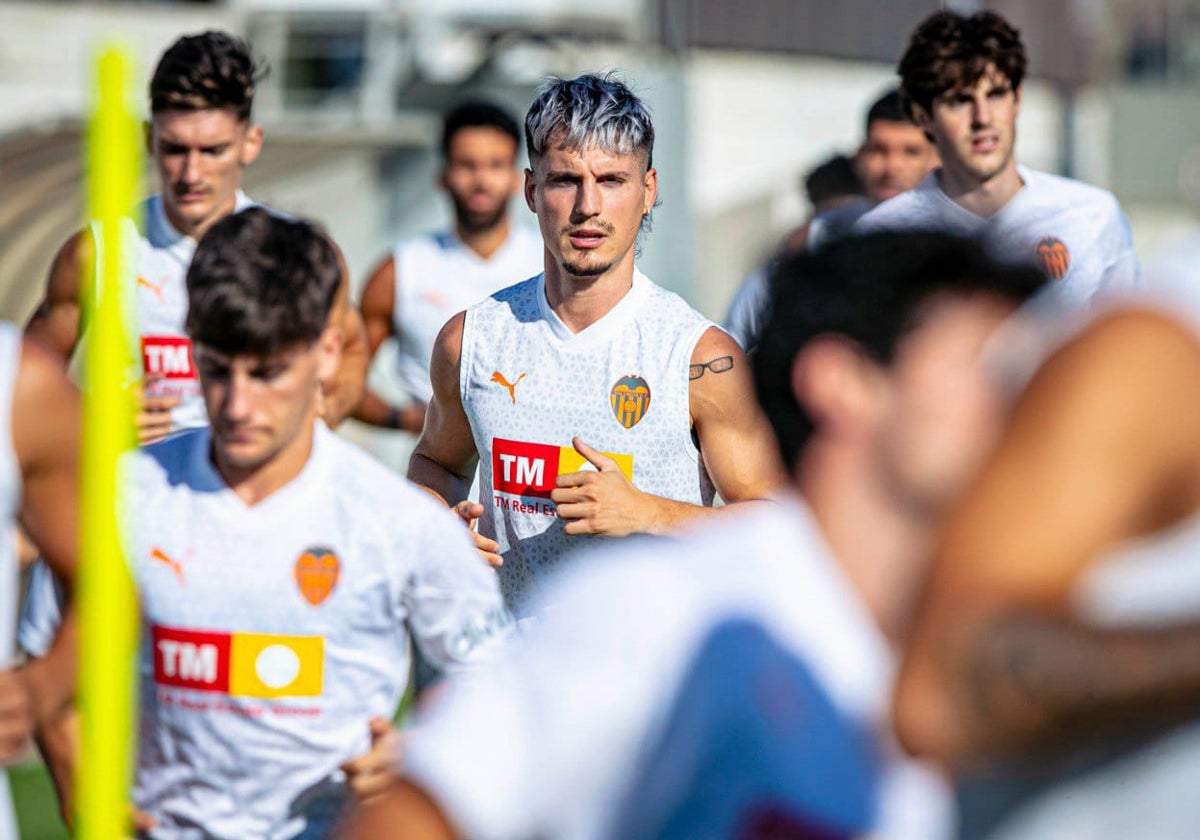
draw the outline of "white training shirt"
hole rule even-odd
[[[1037,264],[1051,280],[1050,292],[1072,306],[1087,306],[1099,293],[1140,285],[1140,277],[1129,224],[1115,197],[1109,192],[1082,182],[1018,166],[1024,185],[994,216],[983,218],[957,204],[939,188],[936,169],[916,188],[884,202],[861,218],[854,227],[856,234],[888,230],[936,230],[981,240],[993,257],[1003,261]]]
[[[601,838],[626,835],[617,828],[649,793],[641,784],[694,786],[699,768],[686,747],[648,779],[647,766],[672,731],[674,721],[740,679],[711,674],[698,683],[692,679],[698,652],[714,629],[734,620],[754,621],[808,670],[843,718],[873,741],[877,780],[870,796],[870,815],[855,836],[933,840],[948,837],[952,826],[949,787],[923,766],[902,758],[890,740],[888,719],[895,662],[888,645],[801,501],[789,498],[708,523],[681,539],[635,538],[580,557],[540,597],[540,618],[510,655],[467,687],[457,686],[418,720],[401,758],[407,772],[438,803],[462,836],[477,838]],[[796,760],[794,770],[831,774],[852,752],[843,748],[812,751]],[[775,724],[802,727],[813,714],[779,711]],[[735,794],[734,780],[717,780],[718,800]],[[752,747],[742,746],[741,758],[771,766]],[[788,693],[773,685],[761,697],[782,700]],[[736,758],[717,766],[717,773],[735,773]],[[711,731],[678,734],[703,738],[724,736]],[[763,713],[755,700],[744,701],[750,713]]]
[[[501,585],[510,608],[521,618],[527,614],[525,600],[530,585],[569,551],[582,547],[592,538],[566,535],[550,496],[558,476],[591,467],[572,447],[572,437],[614,457],[636,488],[650,494],[700,505],[712,505],[713,488],[692,438],[688,373],[694,346],[712,324],[673,293],[660,288],[635,269],[632,288],[602,319],[575,335],[551,309],[545,295],[544,274],[504,290],[467,310],[463,333],[460,378],[461,399],[479,454],[479,485],[484,511],[478,530],[499,542],[504,563],[500,570]]]
[[[494,572],[481,562],[460,522],[428,496],[317,422],[312,455],[299,476],[255,506],[247,506],[222,480],[211,463],[209,430],[194,430],[130,454],[125,463],[127,554],[140,595],[142,622],[139,754],[133,800],[162,826],[149,834],[160,838],[284,838],[323,835],[347,795],[338,765],[368,751],[368,718],[393,715],[408,679],[410,634],[433,665],[450,670],[479,658],[509,628]]]
[[[410,397],[426,404],[431,400],[430,363],[435,339],[442,328],[453,316],[497,291],[538,274],[543,269],[544,247],[541,236],[513,223],[504,243],[486,260],[464,245],[452,230],[423,235],[400,242],[393,250],[395,281],[393,322],[397,344],[397,362],[400,379]]]
[[[134,282],[133,293],[136,352],[140,365],[130,378],[148,377],[155,381],[146,388],[147,396],[179,396],[182,403],[171,411],[172,432],[209,425],[193,358],[191,341],[184,330],[187,312],[186,274],[197,246],[197,241],[175,229],[165,214],[161,195],[154,195],[142,202],[135,222],[129,219],[121,230],[136,255],[136,274],[130,273],[128,282]],[[234,213],[258,204],[238,190]],[[82,364],[84,341],[79,341],[72,367]],[[106,257],[98,244],[97,266]]]
[[[17,533],[15,519],[21,502],[22,480],[12,435],[13,396],[21,353],[21,334],[13,324],[0,321],[0,522],[3,526],[0,536],[0,667],[10,668],[14,663],[19,571],[16,550]],[[0,840],[17,840],[17,830],[6,773],[0,767]],[[36,405],[25,408],[36,410]]]

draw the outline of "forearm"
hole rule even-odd
[[[979,625],[959,654],[957,703],[973,753],[994,756],[1051,751],[1121,732],[1170,724],[1200,713],[1200,624],[1150,630],[1090,628],[1071,618],[1011,611]]]
[[[34,739],[48,769],[57,794],[63,819],[70,825],[73,808],[73,780],[78,753],[79,733],[79,713],[73,708],[69,708],[53,720],[43,722],[35,728]]]
[[[68,607],[51,648],[44,657],[30,659],[24,668],[35,706],[34,712],[38,721],[55,720],[69,709],[75,693],[75,676],[77,669],[77,620],[73,609]]]
[[[393,407],[374,392],[368,389],[352,415],[358,421],[380,428],[402,430],[419,434],[423,428],[426,409],[424,404],[419,402],[403,408]]]
[[[768,499],[747,499],[718,506],[705,506],[659,497],[650,496],[654,503],[647,506],[647,515],[643,533],[659,535],[671,532],[693,521],[725,516],[737,511],[747,510],[744,506],[770,504]]]
[[[410,458],[407,477],[411,481],[431,491],[450,507],[465,499],[469,491],[469,483],[466,477],[454,473],[418,449]]]

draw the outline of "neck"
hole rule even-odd
[[[887,498],[886,492],[871,466],[876,457],[870,452],[858,452],[834,442],[811,440],[796,472],[796,483],[821,528],[830,548],[884,636],[895,646],[903,639],[930,548],[931,530],[925,523],[916,521]]]
[[[259,503],[280,490],[300,475],[312,454],[314,434],[315,414],[302,425],[300,433],[280,451],[261,464],[250,466],[241,466],[230,463],[221,456],[219,448],[214,446],[212,450],[213,463],[218,473],[229,487],[242,501],[251,506]]]
[[[990,178],[982,181],[973,175],[944,166],[937,173],[938,184],[944,193],[956,203],[981,218],[989,218],[1003,208],[1024,185],[1016,166],[1015,159],[1010,158],[1004,168]]]
[[[485,229],[473,230],[467,230],[461,223],[456,222],[455,228],[456,234],[459,240],[482,259],[488,259],[503,245],[510,233],[510,224],[506,213],[499,220],[496,224]]]
[[[545,284],[547,301],[554,312],[573,333],[578,333],[602,318],[616,306],[632,287],[634,270],[633,249],[600,276],[577,277],[566,272],[564,268],[547,253],[545,268]]]
[[[209,229],[220,220],[233,213],[237,205],[237,197],[235,193],[226,204],[215,209],[213,213],[203,219],[190,221],[180,218],[174,210],[166,201],[162,201],[162,207],[167,220],[176,231],[198,242]]]

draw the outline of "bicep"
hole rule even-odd
[[[20,519],[26,531],[54,572],[67,583],[74,581],[78,519],[78,484],[80,405],[77,391],[67,378],[60,362],[39,346],[27,341],[24,345],[13,395],[12,429],[14,447],[20,467],[23,483]]]
[[[935,564],[933,579],[945,598],[960,604],[1003,601],[1066,608],[1075,579],[1098,555],[1128,539],[1161,528],[1172,518],[1195,507],[1197,463],[1200,459],[1200,430],[1193,420],[1200,415],[1200,348],[1178,325],[1156,314],[1133,312],[1101,323],[1049,361],[1029,385],[991,462],[952,520]]]
[[[414,454],[434,463],[461,478],[465,478],[471,464],[477,453],[470,425],[461,399],[460,376],[463,325],[465,321],[465,313],[460,313],[449,321],[437,338],[431,358],[431,372],[432,397],[428,406],[423,430]]]
[[[90,232],[86,229],[76,234],[63,245],[54,259],[47,281],[45,294],[26,326],[26,332],[36,337],[63,360],[70,357],[78,340],[81,330],[80,288],[82,271],[92,260],[93,247]]]
[[[393,261],[390,257],[375,270],[364,287],[359,308],[365,325],[367,346],[372,356],[376,353],[382,342],[394,333],[395,274]]]
[[[722,331],[712,328],[703,337],[693,352],[689,396],[693,423],[706,468],[722,498],[727,502],[765,498],[785,482],[777,444],[768,423],[755,398],[748,362],[735,341]]]

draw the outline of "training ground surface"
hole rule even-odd
[[[16,807],[20,840],[68,840],[68,835],[58,815],[57,804],[51,783],[43,765],[35,759],[10,767],[8,771],[14,803]]]

